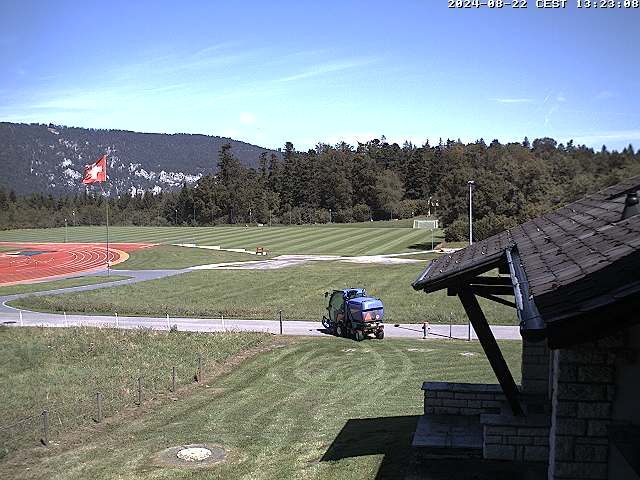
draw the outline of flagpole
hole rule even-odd
[[[107,194],[106,199],[106,243],[107,257],[106,261],[107,267],[107,272],[108,276],[110,276],[109,253],[109,199]],[[105,192],[101,181],[100,184],[102,190],[103,196],[105,196]]]
[[[107,181],[107,155],[102,155],[94,164],[85,166],[84,178],[83,179],[83,184],[87,185],[88,184],[99,183],[103,197],[106,197],[106,264],[108,277],[110,274],[110,266],[109,235],[109,198],[107,194],[106,195],[102,184]]]

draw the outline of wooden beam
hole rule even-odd
[[[478,285],[473,283],[469,286],[474,293],[478,294],[482,293],[490,295],[509,295],[513,296],[514,294],[513,285]]]
[[[458,295],[469,319],[474,328],[479,340],[503,391],[514,415],[523,415],[523,411],[519,401],[519,390],[506,363],[493,334],[474,294],[470,288],[466,287],[459,290]]]
[[[494,295],[481,292],[474,292],[475,294],[476,295],[487,299],[513,308],[517,308],[517,305],[513,302]]]
[[[498,277],[487,277],[479,276],[472,279],[469,283],[473,285],[505,285],[512,286],[512,282],[510,277],[504,277],[506,276]]]

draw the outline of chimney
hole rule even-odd
[[[628,192],[625,201],[625,206],[623,211],[621,220],[624,220],[639,213],[640,213],[640,208],[637,191],[633,192]]]

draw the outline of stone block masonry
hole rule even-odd
[[[553,350],[552,377],[552,422],[550,434],[549,478],[556,480],[599,479],[607,479],[609,449],[607,428],[611,421],[612,405],[615,394],[615,367],[616,352],[624,343],[621,337],[610,337],[600,341],[587,343],[567,349]]]
[[[441,382],[425,382],[422,387],[424,391],[424,414],[476,415],[487,413],[499,413],[505,398],[499,385],[486,384],[453,383]]]
[[[525,417],[516,417],[507,414],[503,415],[485,414],[480,417],[483,428],[483,458],[493,460],[503,460],[547,463],[549,456],[549,415],[529,415]]]
[[[522,393],[539,395],[548,395],[549,389],[549,378],[550,354],[545,342],[532,342],[523,340],[522,361],[521,371],[522,375],[521,390]]]

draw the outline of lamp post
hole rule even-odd
[[[65,238],[64,242],[67,243],[67,218],[64,219],[65,223]]]
[[[72,211],[73,221],[73,225],[75,228],[76,224],[75,210]]]
[[[469,191],[469,241],[470,245],[473,244],[473,219],[472,212],[473,214],[472,205],[472,197],[473,189],[475,186],[475,182],[474,180],[470,180],[468,181]]]
[[[175,224],[177,227],[177,209],[174,209],[175,215]]]
[[[331,225],[332,221],[332,210],[333,209],[329,208],[329,222]]]

